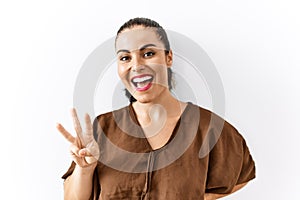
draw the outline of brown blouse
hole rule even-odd
[[[207,110],[190,103],[189,102],[177,123],[169,140],[166,145],[159,149],[153,150],[145,137],[142,129],[139,124],[134,111],[132,105],[122,108],[118,110],[100,115],[94,120],[94,135],[99,145],[100,151],[100,155],[98,164],[94,174],[93,183],[93,191],[90,199],[111,200],[122,199],[139,200],[143,199],[164,200],[188,200],[192,199],[203,200],[205,193],[216,193],[221,194],[230,193],[235,185],[247,182],[255,177],[255,166],[245,141],[235,128],[218,116]],[[67,172],[63,175],[64,180],[73,172],[75,165],[73,161],[71,166]]]

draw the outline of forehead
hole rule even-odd
[[[156,32],[156,28],[142,27],[138,27],[136,28],[126,29],[118,35],[118,37],[116,41],[116,51],[123,49],[124,50],[130,50],[128,51],[136,50],[147,44],[154,44],[156,47],[164,49],[164,46],[157,33]]]

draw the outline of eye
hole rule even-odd
[[[144,53],[144,57],[148,58],[146,57],[153,57],[151,56],[155,55],[155,53],[151,51],[147,51],[149,52]]]
[[[131,58],[128,56],[122,56],[118,59],[121,61],[127,61]]]

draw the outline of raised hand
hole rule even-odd
[[[57,126],[58,131],[71,143],[70,150],[70,152],[72,156],[75,163],[81,167],[85,167],[96,164],[100,154],[99,149],[99,147],[93,136],[93,130],[91,120],[89,115],[87,114],[86,113],[85,118],[86,130],[84,135],[75,109],[73,108],[71,111],[71,113],[73,120],[75,130],[76,134],[76,137],[72,136],[62,125],[58,123]]]

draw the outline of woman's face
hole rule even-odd
[[[172,51],[166,56],[164,44],[160,41],[156,32],[155,33],[155,28],[147,28],[140,26],[136,26],[132,28],[123,30],[118,36],[116,43],[116,48],[118,64],[118,73],[122,81],[127,89],[137,101],[145,103],[150,102],[154,102],[165,92],[169,92],[168,85],[167,68],[172,66]]]

